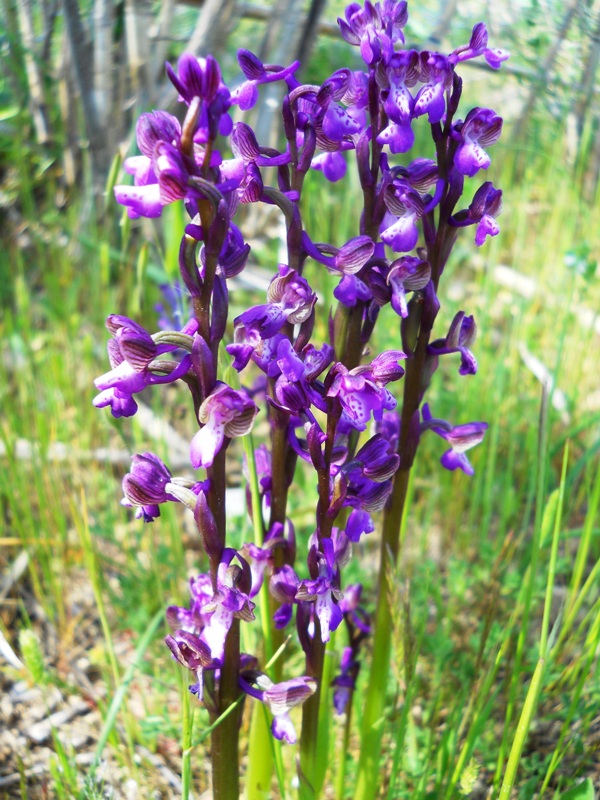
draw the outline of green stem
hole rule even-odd
[[[191,765],[191,754],[189,750],[192,741],[193,721],[194,714],[190,701],[190,694],[185,677],[181,672],[182,682],[183,705],[182,714],[182,748],[183,752],[182,761],[182,800],[188,800],[190,795],[192,774]]]
[[[252,708],[248,749],[248,766],[246,778],[246,800],[268,800],[271,796],[271,784],[274,762],[271,741],[273,739],[263,703],[255,702]]]
[[[380,751],[391,648],[392,619],[389,607],[389,581],[390,567],[395,568],[400,547],[400,533],[405,520],[406,503],[411,470],[419,440],[415,437],[415,418],[418,414],[423,392],[423,378],[427,355],[427,349],[436,313],[428,313],[422,320],[413,355],[407,363],[404,387],[398,451],[400,458],[400,467],[395,475],[392,493],[385,509],[383,522],[378,586],[379,590],[375,620],[375,628],[373,644],[373,658],[365,700],[361,734],[361,746],[355,794],[355,800],[366,800],[374,797],[378,789]],[[438,239],[443,239],[445,227],[438,230]]]
[[[527,694],[510,753],[504,778],[498,800],[509,800],[511,794],[520,760],[521,755],[529,730],[532,718],[536,708],[542,684],[545,667],[545,660],[540,657],[535,670]]]
[[[322,681],[325,651],[325,645],[321,640],[321,633],[318,618],[315,618],[315,628],[311,651],[306,662],[307,674],[315,678],[317,685],[316,691],[304,703],[302,709],[302,729],[300,741],[300,777],[299,800],[314,800],[317,796],[317,763],[319,732],[319,713],[321,701]]]
[[[239,732],[241,708],[237,708],[223,719],[220,725],[212,732],[211,751],[213,790],[213,800],[239,800]],[[219,685],[219,705],[221,712],[233,705],[239,697],[238,677],[240,644],[239,639],[239,619],[234,619],[226,639],[224,656]]]
[[[265,800],[269,797],[274,764],[272,738],[264,707],[257,702],[252,709],[248,748],[248,770],[246,780],[246,800]],[[254,542],[257,546],[262,546],[264,539],[264,526],[252,435],[243,436],[251,495]],[[273,656],[273,644],[267,584],[264,580],[259,596],[260,619],[264,650],[267,660]]]
[[[348,703],[348,709],[344,723],[344,729],[342,741],[338,757],[338,770],[336,778],[336,787],[335,794],[336,800],[343,800],[346,786],[346,764],[350,746],[350,742],[351,722],[352,718],[351,711],[352,705],[353,693],[352,691]]]
[[[388,677],[391,651],[391,632],[393,625],[389,604],[389,565],[395,566],[399,549],[399,529],[406,498],[410,472],[404,469],[398,472],[390,502],[385,514],[382,533],[381,556],[379,574],[379,592],[376,612],[372,662],[367,690],[365,697],[361,736],[361,746],[355,793],[355,800],[363,800],[374,797],[378,790],[379,763]]]

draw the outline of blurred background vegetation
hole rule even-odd
[[[302,80],[320,83],[339,66],[360,67],[355,53],[336,34],[342,2],[279,0],[261,5],[230,0],[191,2],[132,0],[1,0],[0,41],[0,399],[0,652],[5,705],[0,710],[0,797],[94,797],[103,784],[124,798],[133,784],[141,796],[181,796],[181,709],[186,707],[185,677],[171,662],[155,620],[167,603],[185,601],[187,577],[204,568],[198,542],[181,509],[166,508],[160,521],[145,528],[120,507],[120,481],[132,453],[153,449],[179,472],[188,471],[185,443],[196,429],[184,395],[174,387],[143,397],[142,415],[117,422],[92,408],[93,378],[107,370],[105,317],[110,312],[127,313],[154,331],[162,285],[175,282],[183,213],[169,206],[160,221],[130,221],[111,197],[124,157],[135,152],[133,126],[141,110],[177,107],[164,78],[163,64],[187,49],[218,55],[227,82],[237,80],[236,49],[247,46],[272,64],[303,58]],[[598,504],[600,288],[597,271],[600,239],[600,104],[599,100],[600,12],[599,0],[427,1],[409,4],[408,45],[449,51],[468,40],[473,23],[486,21],[492,43],[513,53],[498,75],[479,63],[461,66],[467,104],[489,105],[506,118],[502,141],[493,148],[489,178],[505,192],[500,236],[476,251],[469,230],[459,239],[443,285],[442,330],[459,308],[475,315],[481,333],[476,348],[481,370],[474,379],[461,379],[452,363],[437,372],[430,400],[434,413],[458,423],[483,418],[491,424],[485,444],[473,455],[476,477],[441,473],[439,443],[425,439],[418,462],[398,581],[398,659],[407,628],[414,632],[416,669],[407,692],[407,676],[398,669],[390,686],[389,757],[383,767],[382,790],[391,798],[487,797],[489,786],[499,787],[519,713],[535,665],[543,609],[557,625],[554,647],[515,790],[518,798],[569,796],[563,792],[599,784],[600,700],[596,653],[600,639]],[[339,245],[358,231],[357,200],[314,173],[308,183],[305,224],[313,239]],[[235,314],[277,264],[281,229],[275,217],[256,215],[248,220],[252,227],[252,281],[237,285],[231,298]],[[38,741],[26,731],[79,698],[87,705],[82,733],[68,719]],[[345,579],[364,581],[367,603],[373,603],[377,542],[369,539]],[[310,532],[313,486],[300,470],[293,511],[297,530]],[[276,129],[275,95],[266,92],[255,123],[261,143]],[[564,492],[553,567],[550,528],[541,534],[542,512],[556,513],[558,484]],[[377,346],[397,344],[398,324],[392,313],[383,315]],[[201,746],[191,757],[196,792],[206,789],[207,773]],[[240,450],[231,449],[231,508],[241,487]],[[82,779],[99,760],[98,742],[108,737],[100,783]],[[231,526],[236,545],[251,535],[242,510]],[[308,264],[307,277],[326,297],[328,276]],[[208,724],[202,712],[195,713],[195,736]],[[548,409],[539,423],[542,386],[546,386]],[[569,461],[561,484],[560,472],[567,441]],[[325,336],[327,308],[322,307],[321,330]],[[118,707],[110,702],[124,684]],[[544,601],[549,573],[552,594]]]

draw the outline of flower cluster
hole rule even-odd
[[[190,446],[190,467],[204,471],[192,478],[173,477],[167,466],[151,453],[138,454],[123,482],[124,499],[146,522],[158,518],[160,504],[178,501],[191,510],[208,558],[208,570],[191,581],[190,607],[170,607],[167,617],[174,632],[165,640],[173,656],[195,676],[191,689],[217,719],[225,703],[241,691],[265,704],[272,711],[274,736],[291,743],[297,739],[288,711],[302,703],[307,743],[316,723],[324,644],[344,621],[348,637],[334,684],[334,708],[341,714],[351,702],[364,638],[371,634],[370,618],[361,605],[361,586],[344,586],[342,570],[363,538],[375,529],[374,514],[385,511],[398,474],[410,471],[422,433],[431,429],[451,446],[440,461],[447,470],[474,471],[464,452],[483,440],[486,423],[452,424],[432,416],[424,396],[442,357],[459,353],[461,376],[475,375],[475,320],[460,310],[442,337],[434,338],[440,280],[460,228],[474,225],[476,245],[497,234],[502,193],[489,180],[478,186],[468,207],[460,207],[466,181],[491,166],[488,150],[499,138],[503,121],[492,109],[476,107],[457,117],[463,83],[456,70],[463,61],[481,57],[495,70],[509,55],[489,46],[485,25],[477,24],[468,43],[447,54],[403,48],[408,4],[394,0],[350,4],[339,24],[343,38],[361,51],[363,70],[338,69],[319,86],[299,83],[296,62],[288,66],[264,64],[246,49],[237,55],[245,81],[230,91],[214,58],[186,55],[166,71],[184,107],[183,121],[162,110],[141,115],[136,130],[140,154],[124,162],[134,186],[116,186],[115,197],[133,217],[159,217],[165,205],[182,200],[190,218],[182,240],[179,261],[183,291],[190,297],[191,318],[182,326],[163,321],[154,335],[123,316],[108,318],[110,371],[96,380],[98,407],[109,406],[116,417],[136,414],[135,396],[151,385],[183,382],[190,392],[196,427]],[[229,280],[246,268],[251,250],[235,220],[240,205],[260,203],[278,207],[286,220],[287,260],[276,266],[264,302],[246,309],[229,323]],[[300,207],[306,173],[313,168],[331,182],[344,179],[350,157],[355,161],[364,201],[354,236],[347,241],[317,242],[304,227]],[[267,421],[268,439],[256,448],[252,463],[246,463],[248,511],[259,538],[235,550],[227,540],[225,505],[225,454],[232,438],[250,434],[258,414]],[[263,618],[270,603],[273,633],[295,622],[299,644],[306,657],[306,675],[274,681],[259,669],[259,656],[239,652],[238,624],[254,621],[259,603]],[[248,123],[231,121],[232,105],[245,112],[256,104],[261,86],[273,81],[285,86],[282,115],[285,144],[279,149],[261,146]],[[298,458],[310,466],[318,498],[310,536],[299,550],[307,553],[305,566],[297,561],[296,534],[288,513],[288,498]],[[309,259],[336,277],[329,341],[314,341],[315,319],[320,300],[303,273]],[[399,321],[400,341],[373,357],[365,354],[379,315],[388,303]],[[427,125],[432,143],[426,156],[411,154],[417,124]],[[237,722],[233,714],[227,735],[237,742]],[[267,184],[267,166],[276,169],[277,186]],[[229,358],[229,373],[218,368]]]

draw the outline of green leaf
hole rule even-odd
[[[15,118],[19,113],[20,109],[18,105],[14,105],[5,107],[0,112],[0,121],[4,121]]]
[[[591,779],[587,778],[586,780],[572,787],[565,792],[561,793],[559,800],[596,800],[596,797]]]

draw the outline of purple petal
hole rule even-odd
[[[459,146],[456,152],[454,162],[458,171],[465,176],[472,177],[481,169],[487,169],[491,163],[491,159],[483,148],[478,144],[474,142],[466,142]]]
[[[354,509],[351,513],[348,519],[345,530],[346,535],[350,541],[357,543],[362,535],[370,533],[374,531],[374,524],[368,512],[358,509]]]
[[[224,434],[225,424],[218,422],[215,418],[210,418],[203,428],[198,431],[193,438],[190,447],[190,459],[194,468],[204,467],[205,468],[212,466],[215,455],[219,452],[224,440]]]
[[[272,722],[271,729],[273,735],[276,739],[284,741],[289,744],[295,744],[297,740],[295,729],[291,720],[288,714],[282,714],[284,715],[275,716]]]
[[[484,49],[484,57],[489,66],[494,69],[499,69],[502,63],[510,57],[509,51],[498,48],[492,49]]]
[[[391,153],[395,154],[408,152],[414,144],[414,133],[412,130],[410,122],[401,125],[391,121],[386,128],[378,135],[377,142],[382,145],[389,145]]]
[[[474,470],[470,462],[465,454],[457,452],[452,449],[444,453],[440,460],[441,464],[448,470],[453,471],[460,468],[466,474],[470,476],[474,475]]]
[[[220,602],[211,616],[208,624],[202,634],[202,638],[210,648],[212,658],[216,660],[222,661],[223,657],[225,641],[228,632],[233,620],[233,612],[223,606]]]
[[[331,591],[326,592],[318,595],[315,604],[315,612],[319,619],[321,631],[321,638],[324,643],[330,640],[330,632],[336,630],[343,619],[343,614],[338,604],[333,601]]]
[[[151,218],[156,218],[161,216],[163,205],[160,194],[160,187],[158,183],[145,186],[132,186],[118,185],[114,187],[114,192],[115,198],[118,203],[127,207],[129,217],[133,219],[140,217]]]
[[[459,374],[464,375],[473,375],[477,373],[478,363],[472,352],[466,348],[459,348],[459,352],[461,353],[461,364],[459,368]]]
[[[391,225],[381,232],[381,240],[396,252],[410,252],[417,244],[419,233],[416,222],[417,216],[413,213],[409,213],[399,218]]]
[[[340,142],[345,138],[361,131],[361,125],[348,114],[340,105],[332,103],[326,111],[323,121],[323,131],[328,138],[335,142]]]
[[[499,232],[499,226],[494,218],[486,214],[482,218],[478,224],[476,229],[475,242],[476,246],[481,246],[485,243],[487,236],[496,236]]]
[[[340,180],[345,176],[347,169],[346,161],[341,152],[326,152],[313,158],[311,165],[314,170],[322,171],[326,179],[331,182],[336,182]]]
[[[246,81],[234,90],[231,95],[231,102],[234,104],[238,104],[241,110],[246,111],[254,107],[258,99],[259,95],[258,90],[254,81]]]
[[[444,89],[442,81],[435,83],[430,83],[422,87],[417,96],[413,114],[416,117],[428,112],[428,119],[429,123],[434,124],[442,120],[445,112],[445,106]]]

